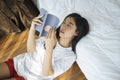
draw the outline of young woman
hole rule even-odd
[[[87,20],[76,13],[71,13],[73,14],[70,14],[65,18],[63,22],[57,30],[53,29],[50,29],[48,35],[45,37],[41,37],[37,40],[35,40],[35,26],[38,25],[42,24],[43,23],[39,20],[42,16],[35,17],[32,22],[31,27],[29,33],[27,44],[27,53],[21,54],[11,59],[10,59],[4,63],[1,63],[0,66],[0,80],[2,79],[15,80],[52,80],[56,77],[68,70],[76,60],[75,49],[77,42],[89,32],[89,26]]]

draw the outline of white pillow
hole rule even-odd
[[[76,48],[77,56],[77,60],[76,60],[79,66],[88,80],[120,80],[120,39],[120,3],[119,5],[120,0],[34,0],[32,1],[36,1],[36,6],[37,4],[38,9],[43,8],[47,9],[49,13],[51,13],[59,17],[61,22],[60,23],[62,22],[66,15],[70,14],[68,13],[76,12],[87,19],[90,25],[90,33],[85,37],[78,43]]]
[[[119,60],[120,56],[120,55],[118,51],[120,51],[117,48],[120,48],[120,47],[118,47],[119,45],[120,44],[116,45],[116,44],[118,41],[113,40],[115,39],[109,40],[107,40],[107,38],[110,39],[107,37],[102,40],[103,39],[95,39],[98,37],[93,37],[93,35],[89,34],[91,35],[89,35],[85,37],[81,40],[80,41],[77,45],[76,51],[77,55],[77,60],[76,60],[79,66],[88,80],[120,80],[120,62],[119,64],[120,58]],[[116,47],[116,50],[115,48]]]
[[[84,13],[87,14],[92,17],[89,17],[90,31],[90,33],[79,42],[76,49],[77,55],[77,60],[76,60],[79,66],[85,75],[88,80],[120,80],[120,16],[120,8],[118,3],[117,0],[95,0],[91,2],[89,0],[87,3],[83,3],[83,6],[86,5],[88,6],[86,7],[85,8],[92,10],[88,13]],[[84,10],[84,6],[83,9]],[[87,11],[89,11],[88,9]]]

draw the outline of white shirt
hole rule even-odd
[[[53,51],[52,60],[52,64],[54,72],[54,74],[49,76],[43,76],[42,73],[42,66],[44,58],[45,49],[44,44],[44,37],[42,37],[37,40],[36,41],[36,51],[32,53],[28,53],[28,52],[17,56],[15,57],[14,58],[14,67],[16,71],[18,74],[19,75],[24,77],[25,79],[26,80],[52,80],[59,75],[63,73],[69,69],[75,61],[76,60],[76,56],[72,50],[72,48],[71,47],[67,48],[65,48],[61,46],[60,46],[58,42],[57,43]]]

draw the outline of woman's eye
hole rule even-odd
[[[71,27],[71,25],[66,25],[69,27]]]

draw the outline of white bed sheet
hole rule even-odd
[[[49,12],[59,17],[61,21],[60,23],[61,23],[65,16],[69,14],[70,13],[75,12],[79,13],[88,20],[88,21],[90,25],[90,33],[79,42],[76,49],[77,53],[77,60],[76,60],[79,66],[88,80],[120,80],[120,0],[33,0],[36,4],[38,8],[38,9],[43,8],[47,9],[48,11]]]

